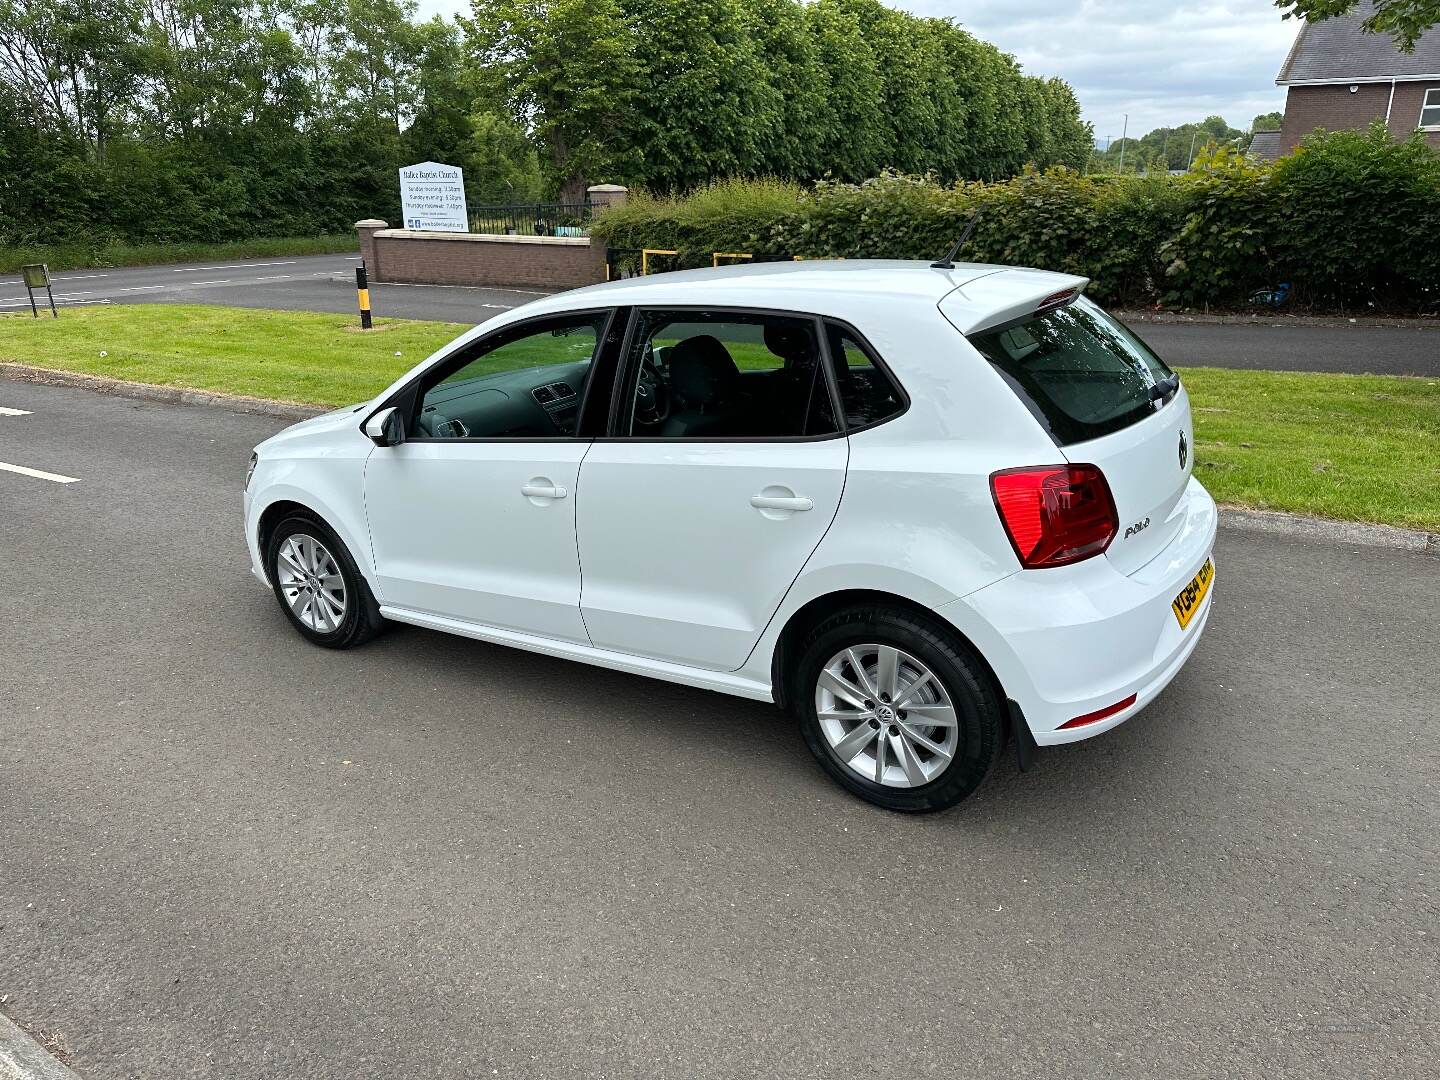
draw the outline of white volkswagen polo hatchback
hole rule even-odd
[[[929,811],[953,805],[977,787],[1010,737],[1024,765],[1034,747],[1082,740],[1117,726],[1156,698],[1193,651],[1209,616],[1216,506],[1191,473],[1191,408],[1178,378],[1131,333],[1082,295],[1086,279],[1004,266],[845,261],[761,264],[631,279],[547,297],[496,317],[443,348],[369,402],[297,424],[258,446],[245,489],[245,532],[254,568],[298,633],[317,644],[342,649],[370,639],[388,619],[782,705],[797,715],[806,741],[830,776],[861,797],[894,810]]]

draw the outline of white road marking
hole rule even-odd
[[[215,279],[206,281],[190,282],[186,284],[193,286],[219,284],[224,283],[228,283],[233,279]]]
[[[31,415],[31,411],[17,409],[6,407],[0,407],[0,415],[11,416],[16,416]]]
[[[107,273],[101,273],[98,274],[58,276],[52,279],[57,281],[90,279],[101,278],[111,276]]]
[[[254,278],[253,281],[263,281],[286,280],[290,279],[291,275],[272,275]]]
[[[109,304],[113,302],[109,299],[87,300],[74,299],[65,297],[55,297],[56,306],[76,306],[90,304]],[[0,304],[16,303],[23,308],[28,308],[28,300],[23,297],[16,300],[0,300]],[[37,299],[37,306],[42,307],[48,306]]]
[[[190,272],[220,269],[248,269],[254,267],[289,265],[294,265],[295,260],[239,264],[229,264],[210,266],[175,268],[171,272]]]
[[[168,286],[158,285],[156,286],[132,287],[125,287],[120,289],[119,291],[145,291],[158,290],[168,288]]]
[[[63,484],[79,482],[79,478],[70,477],[12,464],[0,461],[0,471],[6,471]]]

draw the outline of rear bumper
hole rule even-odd
[[[1086,739],[1114,728],[1144,708],[1171,681],[1194,650],[1208,622],[1214,585],[1186,629],[1181,630],[1170,603],[1213,554],[1217,517],[1214,501],[1199,482],[1192,479],[1182,499],[1184,520],[1172,540],[1154,559],[1130,575],[1123,574],[1104,556],[1066,567],[1020,572],[939,609],[980,650],[995,671],[1007,696],[1020,705],[1038,745],[1053,745]],[[1099,721],[1067,730],[1062,725],[1077,717],[1106,709],[1134,694],[1135,703]]]

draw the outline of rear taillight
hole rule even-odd
[[[1072,563],[1103,553],[1118,532],[1118,519],[1111,492],[1102,472],[1092,464],[1035,467],[1005,470],[990,475],[991,488],[998,513],[1023,568],[1055,567]]]

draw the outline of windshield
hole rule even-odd
[[[1171,370],[1129,331],[1083,296],[1072,304],[1040,314],[1021,323],[971,336],[969,340],[1001,373],[1060,446],[1085,441],[1120,430],[1154,413],[1175,391]]]

